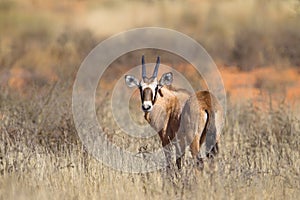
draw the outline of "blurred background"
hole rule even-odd
[[[281,101],[293,101],[300,98],[300,24],[300,0],[272,0],[224,0],[220,1],[208,0],[167,0],[163,1],[149,0],[138,1],[134,0],[125,1],[117,0],[64,0],[60,1],[46,0],[0,0],[0,85],[8,91],[23,94],[34,88],[61,81],[74,81],[76,72],[84,58],[101,41],[114,34],[134,28],[149,26],[155,26],[173,29],[186,34],[198,41],[209,53],[220,69],[229,98],[240,101],[240,96],[250,99],[261,97],[263,93]],[[117,64],[130,66],[131,62],[126,59],[120,59]],[[134,64],[140,61],[135,58]],[[181,61],[176,61],[179,67]],[[110,82],[115,77],[109,77]]]

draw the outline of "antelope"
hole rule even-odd
[[[157,57],[157,59],[153,74],[149,79],[146,75],[146,69],[144,56],[142,56],[142,79],[140,80],[131,75],[125,75],[125,82],[128,87],[138,87],[140,92],[141,101],[145,119],[155,131],[157,131],[163,145],[168,168],[170,167],[172,160],[171,141],[175,140],[176,158],[176,164],[179,170],[181,167],[181,158],[184,154],[186,143],[190,144],[191,153],[197,164],[201,168],[203,161],[200,155],[200,148],[206,137],[206,142],[207,156],[210,157],[216,153],[218,149],[217,143],[222,125],[215,125],[215,115],[217,111],[222,112],[221,107],[214,96],[207,91],[200,91],[191,96],[191,95],[186,89],[178,89],[172,86],[173,78],[172,72],[164,73],[159,80],[157,78],[160,61],[160,57]]]

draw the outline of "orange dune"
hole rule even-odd
[[[260,101],[267,100],[271,97],[273,102],[280,101],[291,102],[295,102],[299,101],[300,97],[300,74],[298,70],[294,68],[278,69],[274,67],[268,67],[256,69],[249,72],[244,72],[240,71],[235,67],[224,67],[220,66],[219,69],[223,79],[225,88],[230,99],[232,102],[247,100]]]

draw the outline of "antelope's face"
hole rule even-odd
[[[171,72],[166,73],[162,75],[161,79],[158,82],[157,77],[157,75],[160,62],[159,56],[157,59],[156,65],[153,74],[151,78],[147,78],[146,75],[146,71],[144,59],[144,55],[142,58],[142,78],[143,79],[139,80],[135,77],[131,75],[126,75],[125,77],[125,81],[128,87],[138,87],[140,91],[141,100],[142,106],[142,110],[145,112],[150,112],[153,108],[155,104],[157,98],[158,97],[156,96],[161,94],[160,89],[165,85],[171,85],[171,84],[173,80],[173,76]]]

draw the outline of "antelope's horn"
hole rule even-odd
[[[145,63],[144,54],[142,57],[142,77],[143,79],[146,78],[146,70]]]
[[[157,59],[156,64],[153,74],[152,78],[153,77],[156,78],[158,74],[158,71],[160,63],[160,58],[158,55]]]

